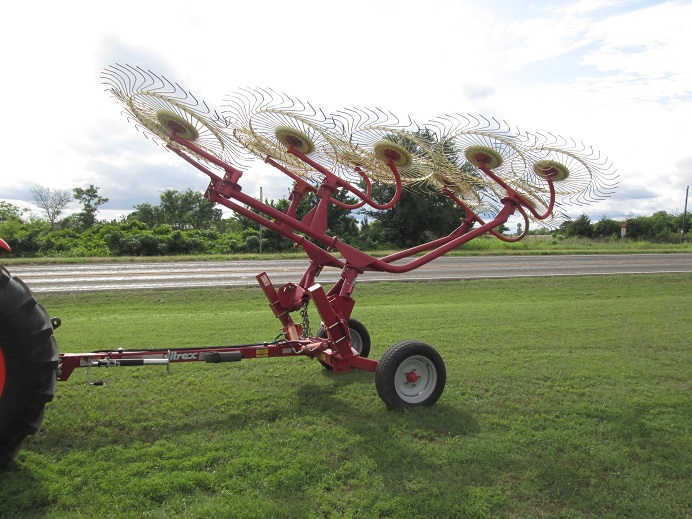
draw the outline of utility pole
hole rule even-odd
[[[686,218],[687,210],[687,206],[689,190],[689,186],[687,186],[686,191],[686,195],[685,200],[683,217],[682,226],[682,238],[681,242],[684,243],[685,239]]]

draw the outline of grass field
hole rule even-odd
[[[78,370],[69,381],[61,383],[40,431],[27,440],[15,463],[0,473],[0,515],[4,517],[262,518],[266,517],[613,518],[683,518],[692,516],[692,274],[590,277],[358,285],[354,316],[367,326],[373,339],[373,359],[398,340],[417,339],[434,345],[446,360],[447,388],[433,408],[401,412],[388,412],[376,394],[373,373],[356,372],[334,377],[310,359],[267,359],[217,365],[174,365],[168,375],[163,367],[107,369],[94,372],[106,386],[87,386],[85,370]],[[161,347],[232,344],[274,339],[279,327],[258,288],[48,295],[40,301],[64,323],[55,333],[63,351],[79,352],[102,348]]]

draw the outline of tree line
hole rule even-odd
[[[673,215],[663,211],[659,211],[650,216],[629,217],[625,222],[625,235],[628,239],[664,243],[676,243],[682,240],[683,224],[686,235],[689,231],[690,223],[684,214]],[[564,223],[560,228],[565,237],[604,238],[620,237],[623,222],[612,220],[605,216],[594,224],[585,213],[577,218]]]
[[[184,191],[169,189],[160,193],[159,205],[144,203],[136,205],[131,213],[116,220],[106,221],[97,218],[99,208],[109,200],[100,195],[98,187],[91,185],[86,188],[75,188],[71,191],[35,186],[32,190],[35,205],[42,212],[37,215],[10,203],[0,201],[0,236],[10,245],[14,256],[33,257],[145,256],[243,253],[260,251],[267,252],[280,252],[294,250],[293,242],[266,230],[262,231],[258,223],[244,216],[235,214],[227,217],[200,193],[189,189]],[[358,218],[349,211],[333,205],[329,209],[329,233],[356,247],[367,250],[407,248],[447,235],[459,225],[464,212],[444,195],[403,192],[397,205],[385,211],[363,211]],[[660,211],[649,217],[634,217],[627,220],[627,239],[675,243],[680,240],[683,217]],[[558,233],[562,235],[609,239],[620,236],[621,222],[604,217],[594,224],[585,214],[555,230],[540,229],[534,233]],[[302,218],[318,200],[313,193],[301,201],[297,217]],[[391,198],[391,188],[382,185],[372,194],[377,201],[384,202]],[[291,204],[288,196],[266,202],[282,212]],[[76,200],[82,209],[68,216],[64,216],[68,205]],[[356,202],[342,190],[335,197],[348,205]]]

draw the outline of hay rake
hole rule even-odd
[[[447,379],[441,355],[430,344],[404,339],[387,350],[379,361],[368,358],[371,340],[364,325],[351,317],[355,303],[352,296],[358,275],[368,271],[409,272],[482,235],[489,234],[505,242],[523,239],[533,221],[554,222],[562,217],[555,209],[564,203],[581,204],[609,196],[616,186],[616,177],[608,161],[581,144],[549,134],[521,132],[495,120],[461,114],[448,114],[420,124],[379,109],[347,108],[328,115],[295,98],[270,89],[242,88],[227,96],[219,113],[173,82],[139,67],[117,65],[106,68],[101,75],[108,92],[120,103],[124,114],[145,136],[181,158],[210,178],[205,197],[287,238],[306,252],[309,262],[299,281],[275,287],[264,271],[256,278],[283,330],[275,341],[248,345],[172,349],[114,350],[58,355],[53,339],[44,346],[43,371],[57,372],[57,380],[67,380],[76,368],[91,368],[103,367],[161,365],[183,362],[223,363],[255,358],[308,356],[338,375],[356,368],[374,372],[377,392],[389,408],[430,406],[439,399]],[[332,205],[348,210],[369,209],[386,210],[396,205],[403,191],[442,193],[464,211],[458,227],[448,235],[378,259],[329,234],[328,208]],[[257,158],[289,177],[291,188],[288,208],[281,211],[245,193],[241,185],[244,169]],[[0,405],[14,389],[12,372],[16,370],[6,342],[0,342]],[[495,230],[517,213],[526,223],[520,236],[506,236]],[[339,269],[342,277],[328,290],[317,281],[323,268]],[[313,303],[322,323],[316,335],[311,334],[307,309]],[[379,202],[373,195],[374,185],[390,186],[391,199]],[[31,296],[27,288],[4,271],[1,288],[21,284],[24,298]],[[315,201],[309,212],[298,218],[298,204],[308,196]],[[36,409],[52,398],[53,385],[43,387]],[[43,318],[44,328],[56,328],[60,321]],[[346,191],[353,203],[337,199],[340,191]]]
[[[264,271],[256,278],[282,328],[280,339],[270,343],[225,347],[178,350],[114,351],[62,355],[58,379],[65,381],[76,367],[142,365],[192,361],[225,362],[264,357],[309,356],[339,375],[356,368],[374,372],[378,393],[389,408],[433,405],[442,394],[446,377],[443,359],[429,344],[404,340],[387,350],[379,362],[368,358],[370,341],[366,327],[351,317],[355,302],[352,296],[357,276],[367,271],[409,272],[486,233],[506,242],[523,239],[532,221],[554,221],[556,205],[566,202],[583,203],[608,196],[616,184],[608,162],[580,144],[547,134],[518,132],[498,121],[463,114],[443,115],[421,125],[379,109],[348,108],[329,115],[296,98],[270,89],[242,88],[224,98],[221,112],[214,111],[187,91],[163,77],[137,67],[116,65],[104,69],[102,79],[127,116],[144,134],[210,177],[205,197],[293,241],[306,252],[309,263],[301,279],[276,288]],[[458,227],[449,235],[379,259],[329,234],[328,208],[332,204],[351,211],[365,206],[383,211],[396,205],[403,190],[442,193],[465,211]],[[289,207],[283,212],[243,192],[241,182],[245,167],[256,157],[288,176],[292,184]],[[495,229],[517,213],[525,220],[522,235],[507,237]],[[341,277],[328,291],[316,280],[324,267],[340,269]],[[314,304],[322,325],[316,336],[310,336],[307,305]],[[374,184],[391,185],[391,200],[378,202],[373,195]],[[304,217],[298,218],[298,204],[310,193],[316,201]],[[342,202],[336,195],[344,189],[355,203]],[[292,315],[298,312],[303,320],[295,321]]]

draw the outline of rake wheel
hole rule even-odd
[[[305,155],[321,166],[331,170],[335,165],[333,158],[336,147],[342,144],[327,130],[330,124],[323,115],[308,104],[286,94],[269,89],[246,88],[230,94],[225,100],[223,106],[223,113],[236,141],[256,157],[262,160],[271,159],[295,175],[317,184],[322,178],[321,173],[291,153],[290,148]]]
[[[104,70],[102,76],[108,92],[123,106],[123,112],[145,135],[160,145],[182,151],[209,165],[205,158],[199,156],[172,139],[172,133],[190,142],[215,158],[228,163],[246,162],[248,158],[247,151],[237,145],[228,131],[226,122],[213,110],[179,85],[149,71],[138,67],[115,65]]]

